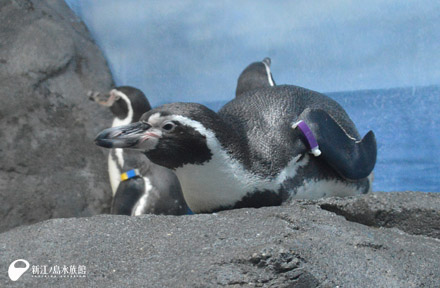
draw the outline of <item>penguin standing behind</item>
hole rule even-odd
[[[270,62],[264,60],[247,66],[239,78],[236,97],[221,108],[217,113],[202,105],[194,103],[175,103],[163,105],[144,114],[138,122],[104,130],[94,139],[97,145],[108,148],[120,148],[141,150],[152,162],[174,170],[180,181],[185,198],[190,209],[196,213],[246,207],[257,207],[278,205],[289,199],[313,199],[332,196],[349,196],[371,192],[371,174],[376,162],[377,148],[374,134],[371,130],[362,139],[351,119],[340,105],[326,95],[293,85],[275,85],[268,67]]]
[[[110,150],[108,161],[108,167],[110,182],[112,188],[113,198],[111,209],[111,214],[132,215],[151,214],[182,215],[187,214],[189,210],[184,200],[179,182],[175,174],[170,170],[144,159],[139,159],[139,153],[135,151],[124,150],[119,148]],[[99,104],[109,108],[115,117],[113,121],[112,127],[130,124],[139,120],[142,114],[150,110],[151,107],[145,95],[138,89],[128,86],[121,86],[115,88],[106,94],[93,92],[89,92],[89,98]]]
[[[271,59],[267,57],[260,62],[255,62],[246,67],[244,71],[240,75],[237,82],[236,97],[238,97],[244,93],[257,89],[268,87],[272,87],[276,85],[274,80],[270,69],[271,63]]]

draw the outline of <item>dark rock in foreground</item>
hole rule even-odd
[[[31,266],[82,265],[86,267],[86,278],[34,278],[30,268],[17,282],[12,283],[4,272],[0,276],[0,287],[23,287],[203,287],[226,286],[303,287],[414,287],[437,287],[440,282],[440,241],[439,237],[440,193],[423,193],[403,192],[398,193],[376,193],[355,198],[331,199],[316,201],[295,201],[289,206],[225,211],[220,213],[177,217],[148,215],[133,217],[103,215],[89,218],[67,219],[56,219],[26,227],[22,227],[0,234],[0,271],[7,271],[9,264],[16,259],[22,258],[28,260]],[[412,230],[413,224],[420,226]]]
[[[376,193],[366,198],[356,198],[356,197],[345,199],[325,199],[320,206],[321,208],[335,213],[344,216],[347,220],[360,223],[368,226],[377,227],[391,228],[395,227],[410,234],[419,235],[423,235],[440,239],[440,195],[433,193],[425,193],[421,195],[419,192],[408,192],[404,193]]]
[[[106,109],[98,110],[96,105],[87,100],[86,94],[88,90],[107,91],[112,84],[112,79],[105,60],[83,23],[79,20],[62,0],[2,0],[0,4],[0,100],[0,232],[19,225],[38,222],[50,218],[88,216],[102,213],[108,209],[111,195],[106,168],[106,153],[95,146],[93,141],[96,134],[111,123],[111,117]]]

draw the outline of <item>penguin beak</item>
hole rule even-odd
[[[93,91],[89,91],[87,94],[88,97],[90,101],[93,101],[105,107],[111,107],[114,103],[116,100],[115,94],[111,92],[113,91],[113,90],[109,93],[102,93]]]
[[[147,140],[151,138],[158,138],[161,136],[156,133],[150,130],[151,125],[145,122],[137,122],[128,125],[110,128],[106,129],[99,133],[95,139],[95,144],[102,147],[107,148],[131,148],[133,149],[140,148],[140,144]]]

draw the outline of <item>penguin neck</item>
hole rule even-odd
[[[132,123],[132,121],[131,117],[127,117],[122,119],[117,117],[116,116],[113,120],[112,125],[112,127],[123,126],[123,125],[127,125],[131,123]]]
[[[139,113],[131,108],[131,106],[128,106],[128,110],[125,116],[119,116],[114,117],[112,124],[112,127],[123,126],[121,125],[126,125],[139,121],[144,112]]]
[[[267,79],[270,86],[275,86],[275,83],[274,83],[270,69],[270,67],[265,61],[261,62],[264,64],[266,72]]]
[[[191,210],[197,213],[204,212],[211,212],[223,207],[231,207],[249,193],[261,188],[269,187],[272,179],[266,179],[253,173],[247,169],[245,164],[248,152],[245,152],[245,147],[234,132],[233,127],[230,127],[220,119],[217,119],[209,125],[203,125],[197,121],[182,117],[179,121],[187,125],[192,127],[202,135],[206,137],[206,142],[211,154],[211,158],[201,164],[186,164],[181,167],[176,168],[175,172],[180,182],[185,199]]]
[[[222,155],[222,157],[227,157],[244,166],[248,166],[248,155],[249,151],[245,139],[245,135],[239,135],[232,125],[226,122],[221,118],[216,115],[216,116],[210,118],[209,121],[205,118],[203,124],[199,121],[182,116],[173,118],[184,124],[191,127],[205,137],[208,148],[213,155]]]
[[[113,127],[114,127],[131,124],[132,123],[134,119],[133,118],[134,114],[131,105],[127,105],[127,112],[125,115],[125,117],[121,116],[116,116],[113,121],[112,126]]]

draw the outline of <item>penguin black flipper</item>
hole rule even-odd
[[[335,121],[333,117],[323,110],[319,109],[311,109],[307,108],[301,114],[298,120],[302,120],[309,126],[315,137],[322,153],[319,157],[324,160],[343,177],[350,180],[357,180],[369,176],[375,166],[377,154],[377,147],[374,132],[370,131],[365,135],[363,139],[359,140],[351,136]]]
[[[260,62],[255,62],[246,67],[244,71],[240,75],[237,82],[236,97],[238,97],[244,93],[250,91],[261,88],[270,87],[276,85],[270,70],[271,59],[267,57]]]
[[[120,182],[120,183],[114,196],[111,207],[111,213],[119,215],[127,215],[131,216],[132,214],[133,208],[143,194],[145,184],[141,177],[136,177]]]

